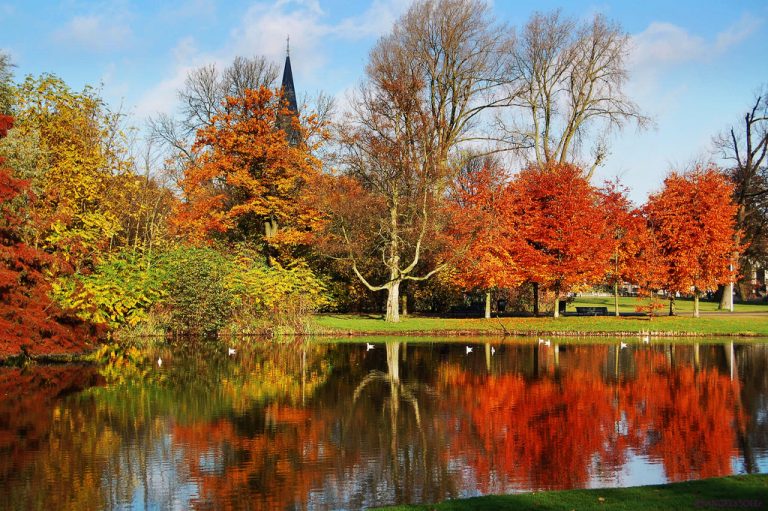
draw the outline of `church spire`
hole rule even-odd
[[[282,89],[286,106],[291,113],[291,117],[298,117],[298,110],[295,90],[290,59],[290,40],[288,35],[286,42],[286,56],[282,80]],[[291,118],[281,115],[278,121],[278,126],[286,131],[290,144],[294,145],[298,144],[298,133],[293,129]]]

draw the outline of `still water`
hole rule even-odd
[[[618,340],[610,344],[541,344],[529,339],[448,343],[400,339],[384,344],[314,343],[262,344],[228,357],[226,348],[208,346],[108,355],[101,366],[66,365],[0,369],[0,508],[25,510],[152,509],[351,509],[398,503],[417,503],[484,494],[533,490],[646,484],[768,470],[768,344],[632,344],[621,350]]]

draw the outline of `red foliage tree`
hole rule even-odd
[[[605,218],[607,239],[610,243],[611,251],[605,279],[613,287],[615,315],[619,316],[618,299],[618,286],[625,282],[631,282],[638,283],[633,274],[633,268],[636,263],[636,259],[641,250],[641,245],[645,229],[645,221],[640,211],[634,208],[628,197],[628,189],[616,181],[606,182],[600,193],[601,205]]]
[[[666,287],[672,301],[676,293],[694,295],[694,316],[699,317],[698,299],[701,293],[731,281],[734,277],[732,266],[733,254],[740,252],[736,242],[735,220],[737,207],[733,202],[733,187],[716,167],[711,166],[705,169],[699,168],[684,174],[672,173],[665,179],[662,191],[651,196],[645,209],[660,245],[666,264]],[[674,311],[670,306],[670,315]]]
[[[24,243],[21,238],[20,229],[24,220],[20,210],[23,206],[22,196],[27,194],[27,182],[13,178],[9,169],[2,168],[4,160],[0,158],[0,274],[0,358],[18,355],[25,351],[30,354],[65,353],[83,351],[87,346],[87,336],[83,326],[61,311],[48,297],[50,287],[43,274],[53,261],[51,256]],[[12,124],[12,118],[0,115],[0,138],[5,137]]]
[[[514,246],[519,240],[514,231],[514,223],[510,213],[512,205],[503,170],[490,159],[486,158],[480,161],[480,168],[467,167],[458,178],[452,194],[452,200],[447,208],[450,220],[449,237],[455,242],[451,244],[451,250],[455,251],[458,245],[461,256],[452,274],[454,281],[464,289],[477,289],[486,291],[485,317],[490,319],[490,305],[491,289],[517,286],[525,280],[525,274],[513,257]]]
[[[526,271],[529,282],[546,287],[555,293],[555,316],[557,316],[559,298],[577,286],[601,280],[605,273],[610,253],[611,244],[607,242],[606,223],[597,191],[582,175],[582,171],[578,167],[568,164],[555,164],[544,167],[532,166],[522,171],[512,185],[515,228],[522,241],[516,245],[515,258]]]

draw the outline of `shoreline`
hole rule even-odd
[[[565,510],[619,509],[629,511],[667,510],[676,509],[717,509],[721,508],[764,509],[768,506],[768,474],[730,475],[729,476],[654,485],[614,488],[560,490],[494,495],[448,500],[435,504],[401,505],[372,508],[381,511],[452,510],[522,510],[532,509]]]

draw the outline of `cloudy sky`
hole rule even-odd
[[[282,65],[286,35],[290,33],[293,70],[298,92],[325,92],[343,97],[362,77],[368,51],[408,6],[409,0],[334,1],[316,0],[241,1],[190,0],[166,1],[0,0],[0,48],[12,55],[18,77],[46,72],[57,74],[77,90],[86,84],[100,85],[107,102],[130,113],[134,124],[141,126],[148,115],[174,110],[175,94],[189,69],[211,62],[226,64],[235,56],[263,55]],[[655,128],[638,134],[632,127],[613,138],[610,155],[597,177],[608,178],[618,175],[633,189],[633,197],[639,202],[660,185],[665,173],[672,167],[685,165],[693,159],[711,157],[711,137],[737,121],[761,85],[768,84],[768,4],[763,0],[601,1],[496,0],[492,5],[499,21],[520,28],[533,11],[563,8],[564,14],[584,19],[599,11],[620,24],[632,36],[629,94],[655,122]]]

